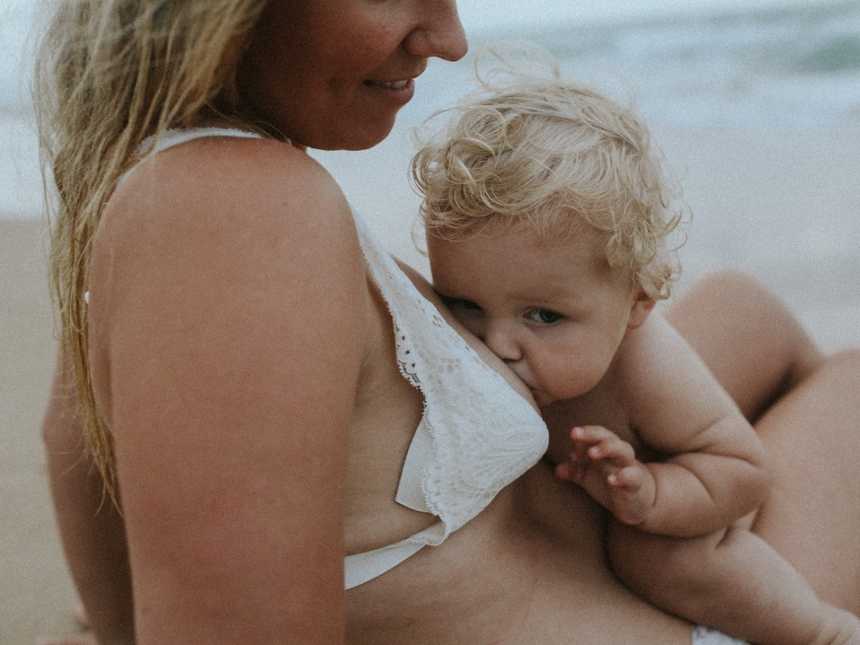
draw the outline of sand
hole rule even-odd
[[[809,130],[805,131],[677,130],[655,128],[655,136],[664,149],[669,166],[684,186],[686,201],[694,217],[681,255],[685,268],[679,291],[704,272],[727,267],[751,271],[783,297],[828,352],[860,344],[860,144],[860,129]],[[41,220],[17,218],[0,216],[0,456],[0,628],[0,645],[31,644],[36,636],[71,629],[74,597],[55,530],[46,478],[39,426],[49,386],[55,346],[45,273],[46,239]],[[351,201],[395,253],[426,272],[426,261],[412,245],[410,232],[417,201],[405,178],[410,149],[404,135],[398,134],[376,149],[363,153],[316,154],[340,182]]]
[[[53,325],[44,266],[46,244],[41,226],[38,221],[0,219],[0,381],[0,598],[0,642],[4,645],[31,644],[36,633],[50,633],[72,627],[67,609],[75,600],[62,557],[49,499],[39,427],[43,407],[48,394],[54,353]]]

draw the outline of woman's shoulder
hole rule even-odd
[[[286,143],[272,140],[228,137],[208,137],[187,142],[147,157],[129,172],[117,188],[106,208],[103,226],[121,234],[144,235],[149,232],[156,235],[180,226],[196,223],[228,229],[243,229],[246,235],[267,224],[288,227],[293,235],[300,234],[308,228],[318,228],[321,221],[336,234],[339,226],[352,225],[348,204],[334,179],[314,160],[302,151]]]
[[[117,322],[131,309],[146,308],[153,315],[204,308],[250,307],[262,320],[281,325],[287,308],[268,306],[261,301],[285,303],[300,292],[310,305],[327,297],[340,297],[344,316],[361,314],[364,282],[363,259],[349,206],[335,181],[312,158],[287,144],[261,139],[210,138],[197,140],[165,150],[140,163],[126,178],[108,203],[94,245],[89,287],[93,293],[92,314]]]
[[[325,253],[327,267],[331,272],[360,261],[361,253],[349,205],[336,182],[314,159],[288,144],[271,140],[220,137],[199,139],[170,148],[145,159],[128,173],[107,204],[95,241],[94,262],[96,269],[102,259],[134,265],[145,273],[160,265],[168,272],[174,262],[194,262],[199,269],[232,257],[253,260],[263,272],[267,263],[282,263],[297,253],[308,255]]]

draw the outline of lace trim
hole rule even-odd
[[[702,626],[696,626],[693,631],[691,641],[693,645],[746,645],[746,641],[741,641],[710,628]]]
[[[428,543],[437,544],[478,514],[505,487],[536,463],[547,449],[548,434],[541,418],[510,386],[500,374],[485,364],[480,357],[444,319],[432,303],[421,294],[389,255],[375,245],[360,217],[354,214],[361,245],[371,272],[386,302],[396,335],[396,354],[399,371],[423,396],[423,416],[417,432],[426,432],[432,448],[420,483],[428,509],[442,520],[444,531]]]

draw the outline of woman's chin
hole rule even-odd
[[[394,116],[389,119],[381,119],[372,123],[365,123],[340,133],[326,133],[325,137],[321,137],[317,140],[306,144],[309,148],[332,151],[341,150],[360,151],[372,148],[384,141],[393,129],[395,122]]]

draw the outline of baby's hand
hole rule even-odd
[[[555,472],[557,477],[581,485],[592,498],[610,511],[622,523],[632,525],[642,523],[654,505],[656,490],[654,478],[644,464],[636,459],[633,447],[610,430],[600,426],[574,427],[570,434],[573,446],[567,462],[558,465]]]

